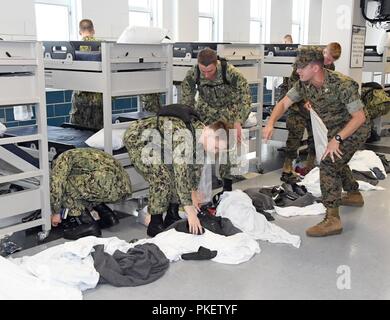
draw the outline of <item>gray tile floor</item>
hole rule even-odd
[[[364,208],[351,208],[343,207],[341,211],[344,231],[341,235],[325,238],[307,238],[304,230],[320,221],[322,217],[307,217],[283,218],[276,216],[275,223],[290,232],[301,236],[303,245],[298,249],[285,245],[260,242],[261,253],[253,257],[249,262],[238,265],[225,265],[207,261],[183,261],[172,263],[166,274],[159,280],[148,285],[132,288],[117,288],[107,285],[100,285],[95,289],[84,293],[84,299],[127,299],[132,300],[143,299],[160,300],[203,299],[207,300],[220,299],[353,299],[390,299],[390,274],[388,270],[390,263],[390,239],[389,235],[390,225],[390,199],[388,191],[364,192],[365,204]],[[135,217],[121,219],[120,225],[103,232],[104,237],[116,236],[125,240],[145,237],[145,227],[137,223]],[[280,169],[237,184],[233,187],[240,188],[279,184]],[[50,246],[62,243],[62,239],[18,253],[14,256],[32,255]],[[343,280],[350,273],[350,289],[339,290],[337,284],[349,283]],[[390,190],[390,178],[378,184]]]

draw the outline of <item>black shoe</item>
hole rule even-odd
[[[376,130],[372,129],[371,132],[370,136],[366,141],[366,143],[369,143],[378,141],[382,138],[377,134]]]
[[[76,240],[83,237],[90,236],[100,237],[101,235],[101,230],[98,224],[94,221],[93,221],[89,223],[84,223],[80,220],[82,219],[75,218],[71,218],[75,220],[73,220],[69,221],[65,226],[63,236],[65,239],[72,240]]]
[[[69,217],[61,222],[61,225],[64,231],[63,236],[65,239],[72,240],[76,240],[83,237],[89,236],[93,236],[100,237],[101,235],[101,229],[98,224],[93,218],[86,208],[85,210],[80,216],[76,217]]]
[[[224,177],[223,182],[223,191],[229,192],[232,191],[232,185],[233,181],[230,179],[225,179]]]
[[[119,224],[119,220],[117,216],[114,211],[111,210],[106,204],[102,203],[94,207],[94,210],[98,212],[100,219],[101,220],[98,220],[99,225],[102,229],[111,227],[115,225]]]
[[[151,237],[153,237],[162,232],[165,230],[163,223],[163,214],[152,214],[151,216],[151,220],[147,228],[147,235]]]
[[[282,175],[280,179],[282,181],[290,184],[299,182],[302,180],[299,177],[295,175],[291,172],[282,172]]]
[[[158,234],[164,231],[165,231],[165,229],[163,223],[159,223],[157,224],[150,222],[147,228],[147,235],[151,237],[155,237]]]
[[[181,218],[179,215],[179,204],[171,203],[170,203],[168,208],[166,216],[163,224],[165,228],[167,228],[171,225],[177,221],[181,220]]]

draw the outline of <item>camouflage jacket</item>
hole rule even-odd
[[[79,148],[66,151],[57,158],[54,163],[50,178],[50,193],[52,213],[59,213],[65,198],[70,196],[78,199],[95,200],[98,202],[114,202],[130,196],[132,192],[130,181],[128,175],[120,163],[110,155],[100,150],[89,148]],[[73,189],[74,195],[69,191]]]
[[[183,121],[174,117],[164,117],[159,118],[161,135],[158,132],[159,145],[153,145],[160,153],[160,160],[157,165],[148,166],[152,172],[148,173],[158,177],[160,166],[168,162],[168,165],[172,167],[173,177],[177,191],[178,196],[182,205],[192,205],[191,191],[197,190],[198,185],[200,180],[202,165],[195,164],[194,153],[190,154],[184,150],[194,150],[194,139],[187,140],[182,136],[176,136],[178,130],[187,129]],[[144,161],[143,156],[143,152],[148,143],[143,141],[142,135],[146,134],[145,130],[150,129],[157,129],[157,117],[152,117],[132,122],[131,122],[124,136],[124,142],[133,165],[137,168],[137,162]],[[172,129],[168,133],[164,129],[164,122],[168,121],[172,124]],[[199,122],[194,122],[193,126],[195,130],[201,129],[205,126]],[[183,163],[186,154],[191,156],[192,162],[188,163]],[[204,150],[199,145],[195,145],[196,150]],[[166,138],[167,143],[163,143],[161,136]],[[156,183],[158,183],[158,178],[155,179]]]
[[[390,110],[390,96],[382,89],[375,89],[367,87],[362,87],[361,93],[361,97],[371,121],[378,117],[386,115]]]
[[[324,83],[322,87],[318,88],[311,84],[300,81],[298,80],[286,95],[294,102],[298,102],[302,100],[310,101],[312,106],[324,123],[328,130],[328,136],[332,137],[345,127],[351,118],[351,113],[362,110],[364,106],[360,99],[359,90],[359,85],[352,79],[338,72],[324,69]]]
[[[197,65],[190,69],[181,85],[182,91],[182,96],[181,103],[191,106],[195,106],[195,108],[201,116],[201,120],[207,125],[218,120],[223,120],[229,123],[233,123],[237,122],[244,124],[250,114],[251,108],[251,97],[248,83],[239,70],[230,64],[227,65],[226,78],[230,84],[223,83],[222,68],[220,62],[218,62],[216,80],[208,80],[204,78],[203,74],[200,74],[199,83],[198,87],[196,83],[197,73]],[[198,101],[195,101],[196,92],[199,92]]]

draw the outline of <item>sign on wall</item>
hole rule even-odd
[[[366,27],[364,26],[359,26],[353,25],[352,28],[351,54],[350,59],[350,68],[363,68],[364,62],[364,51],[365,43],[366,31]]]

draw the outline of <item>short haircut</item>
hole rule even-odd
[[[284,40],[288,39],[292,42],[293,42],[292,35],[290,34],[286,34],[283,38]]]
[[[217,63],[218,57],[216,51],[213,50],[209,48],[204,48],[206,49],[202,49],[198,54],[198,63],[207,67],[208,65],[215,64]]]
[[[328,50],[330,55],[331,55],[334,60],[338,60],[340,58],[342,50],[341,45],[337,42],[332,42],[328,44],[327,47]]]
[[[94,26],[92,20],[88,19],[84,19],[80,21],[79,26],[79,30],[82,32],[88,31],[89,32],[93,32],[94,30]]]

